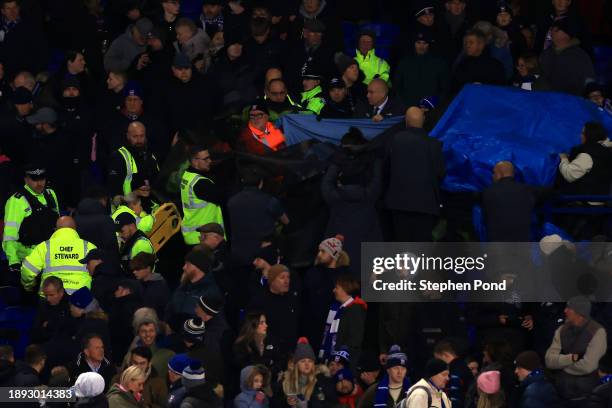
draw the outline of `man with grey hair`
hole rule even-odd
[[[356,106],[354,116],[356,118],[370,118],[375,122],[379,122],[386,118],[394,116],[400,116],[404,114],[404,108],[400,101],[389,96],[389,87],[386,81],[379,78],[375,78],[369,83],[367,90],[367,103],[362,102]]]
[[[483,190],[482,201],[489,242],[529,242],[531,238],[531,219],[536,200],[533,189],[515,179],[515,170],[513,164],[508,161],[500,161],[494,167],[493,171],[492,184]]]
[[[556,330],[552,342],[545,355],[546,368],[555,370],[555,383],[562,398],[580,401],[585,399],[598,382],[597,369],[600,358],[606,353],[607,343],[607,337],[605,329],[590,317],[591,311],[591,303],[585,296],[575,296],[568,300],[565,310],[565,323]]]

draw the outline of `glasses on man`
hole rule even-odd
[[[263,118],[264,114],[262,113],[259,113],[255,114],[250,114],[250,118],[253,119],[259,119]]]

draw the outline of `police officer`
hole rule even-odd
[[[149,181],[153,182],[159,172],[159,168],[156,157],[148,150],[147,144],[146,129],[143,123],[136,121],[129,124],[127,130],[127,143],[112,154],[109,160],[108,177],[108,186],[109,190],[113,196],[120,195],[126,195],[132,191],[132,180],[135,174],[139,173],[146,176]]]
[[[120,239],[123,243],[120,250],[121,263],[126,273],[129,272],[129,263],[138,253],[143,252],[155,255],[155,251],[153,245],[144,233],[137,228],[136,219],[130,212],[124,212],[116,216],[115,221],[116,230]]]
[[[321,111],[325,104],[324,96],[320,83],[321,85],[322,76],[315,72],[308,66],[302,77],[303,91],[301,94],[301,98],[300,105],[305,109],[313,112],[318,115]]]
[[[212,161],[209,151],[205,147],[196,145],[190,149],[190,166],[184,173],[181,180],[181,201],[184,215],[181,229],[183,234],[184,240],[187,245],[197,245],[200,243],[197,229],[202,225],[214,222],[223,226],[223,218],[221,208],[222,196],[221,192],[210,177],[209,173]]]
[[[25,257],[29,255],[36,245],[48,239],[53,233],[56,221],[59,215],[59,206],[55,192],[51,189],[46,187],[46,172],[44,167],[34,165],[26,166],[25,175],[25,185],[8,199],[5,207],[4,230],[2,247],[7,256],[11,270],[19,272],[21,263]]]
[[[28,292],[36,287],[36,280],[39,276],[42,282],[50,276],[56,276],[62,280],[66,292],[70,294],[84,286],[91,288],[91,277],[86,268],[78,261],[84,258],[90,250],[95,249],[95,245],[80,238],[76,230],[76,224],[72,217],[65,216],[58,219],[56,225],[56,230],[49,239],[37,245],[33,250],[23,261],[21,269],[21,283]],[[38,295],[43,296],[41,287]]]

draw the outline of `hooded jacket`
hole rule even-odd
[[[193,62],[204,58],[206,66],[208,66],[208,52],[211,40],[207,33],[199,27],[196,33],[192,38],[182,45],[175,41],[174,43],[174,47],[177,53],[183,52]]]
[[[538,370],[537,371],[533,371],[521,382],[519,389],[522,394],[521,399],[521,408],[550,408],[559,406],[559,401],[556,390],[551,383],[546,380],[543,373]]]
[[[137,44],[133,37],[132,30],[135,26],[131,25],[126,30],[126,32],[122,34],[113,41],[104,57],[104,67],[107,72],[112,71],[128,71],[128,70],[138,56],[146,51],[146,46]]]
[[[240,386],[241,392],[234,400],[234,408],[267,408],[269,405],[269,399],[262,391],[251,388],[247,382],[250,375],[255,368],[255,366],[247,366],[241,370],[240,379]],[[267,382],[266,379],[266,373],[262,373],[264,387]]]

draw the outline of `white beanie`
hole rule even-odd
[[[99,374],[95,372],[86,372],[79,375],[75,383],[74,388],[75,395],[79,398],[94,397],[103,393],[105,385],[104,378]]]

